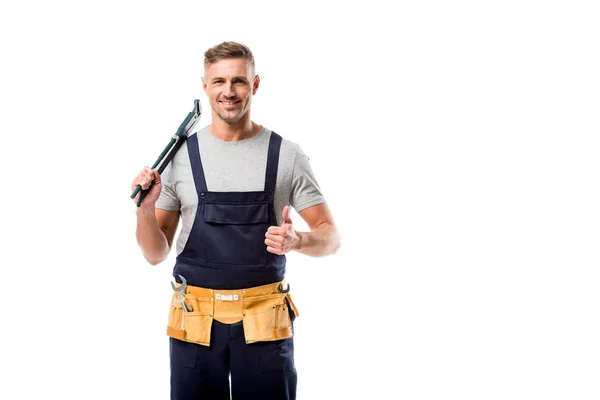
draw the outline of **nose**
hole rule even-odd
[[[233,84],[229,83],[230,84],[227,84],[224,90],[224,95],[227,97],[234,97],[235,95],[234,87]]]

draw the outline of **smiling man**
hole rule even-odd
[[[247,60],[243,58],[234,58],[232,59],[224,59],[219,62],[209,63],[206,68],[206,75],[203,79],[203,88],[208,96],[213,111],[217,113],[220,119],[227,124],[232,124],[238,122],[249,111],[252,97],[255,94],[260,82],[259,76],[254,74],[254,66],[248,66]]]
[[[137,212],[136,238],[145,258],[154,266],[168,257],[181,218],[182,226],[177,242],[177,255],[173,275],[186,295],[174,293],[168,320],[167,333],[170,337],[171,383],[171,399],[229,399],[231,390],[234,399],[295,399],[297,379],[294,363],[293,322],[298,313],[285,280],[286,253],[293,251],[316,257],[335,254],[341,242],[331,214],[309,164],[309,160],[299,146],[251,120],[250,111],[253,97],[258,91],[260,79],[255,72],[254,58],[249,48],[237,42],[223,42],[205,52],[203,87],[210,101],[212,123],[189,137],[162,175],[146,166],[131,184],[150,190]],[[307,232],[297,232],[290,217],[290,207],[294,208],[311,229]]]

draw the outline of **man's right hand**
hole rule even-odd
[[[131,187],[132,193],[139,184],[143,190],[149,189],[148,188],[153,181],[151,189],[142,202],[141,207],[154,209],[154,206],[160,195],[162,188],[160,173],[155,169],[154,170],[147,166],[144,167],[144,168],[133,181]],[[133,200],[136,205],[142,192],[140,190]]]

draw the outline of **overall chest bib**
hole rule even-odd
[[[196,190],[198,197],[198,205],[192,228],[183,251],[177,256],[173,276],[178,280],[178,275],[184,275],[189,285],[218,289],[238,289],[268,284],[280,281],[285,277],[285,256],[269,253],[266,249],[265,234],[269,227],[277,225],[274,203],[274,198],[281,142],[282,138],[273,131],[269,142],[264,190],[245,192],[208,192],[198,144],[197,134],[192,135],[186,140]]]

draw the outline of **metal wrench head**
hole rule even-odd
[[[283,294],[288,293],[289,293],[290,289],[290,285],[288,283],[287,285],[287,289],[284,290],[280,282],[277,288],[278,292]]]
[[[174,291],[183,295],[187,294],[186,293],[186,289],[187,285],[186,279],[181,275],[178,275],[178,276],[182,282],[182,284],[178,287],[177,288],[173,282],[171,282],[171,286]]]

